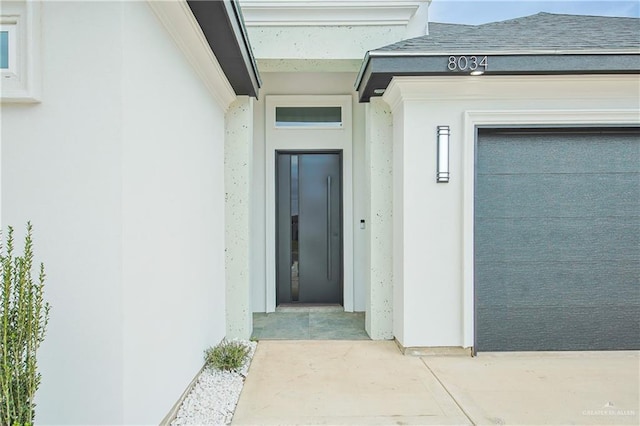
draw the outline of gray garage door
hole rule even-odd
[[[475,253],[476,347],[478,351],[640,349],[640,129],[515,130],[499,130],[481,129],[478,136],[475,199]]]

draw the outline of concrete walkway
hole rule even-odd
[[[259,343],[233,419],[233,424],[350,424],[357,425],[380,424],[460,425],[477,424],[517,424],[521,425],[568,424],[638,425],[639,421],[640,352],[517,353],[483,354],[476,358],[460,356],[433,356],[420,358],[401,355],[394,342],[384,341],[263,341]]]

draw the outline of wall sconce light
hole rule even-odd
[[[449,126],[438,126],[437,129],[437,183],[448,183],[450,178],[449,167],[449,150],[450,128]]]

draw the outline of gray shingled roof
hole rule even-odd
[[[479,52],[584,51],[603,51],[640,50],[640,19],[629,18],[539,13],[534,15],[498,22],[476,25],[468,25],[437,23],[429,23],[429,35],[406,40],[374,50],[374,52],[445,52],[449,54],[475,52]]]
[[[640,18],[627,18],[539,13],[531,16],[480,25],[468,25],[437,23],[429,23],[429,35],[406,40],[367,52],[355,84],[361,102],[366,102],[373,96],[379,96],[385,89],[393,77],[412,76],[447,76],[453,78],[463,77],[479,69],[466,66],[470,64],[481,64],[479,71],[487,75],[553,75],[608,74],[640,74]],[[450,67],[452,58],[457,58],[455,64],[467,64]]]

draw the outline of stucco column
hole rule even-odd
[[[366,156],[368,185],[370,190],[369,205],[369,256],[370,266],[366,292],[366,317],[365,328],[373,340],[393,339],[393,180],[393,124],[391,111],[386,103],[375,97],[367,106]]]
[[[239,338],[248,339],[252,332],[252,318],[250,286],[250,264],[249,260],[250,240],[250,178],[252,159],[253,127],[253,99],[242,95],[229,108],[225,117],[225,148],[224,152],[225,176],[225,269],[226,291],[226,338]]]

